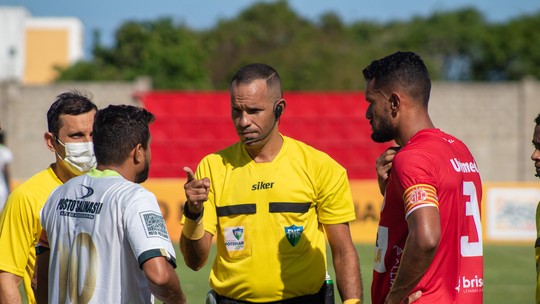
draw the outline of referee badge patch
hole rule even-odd
[[[301,238],[303,230],[303,226],[302,226],[290,225],[292,226],[284,227],[286,236],[290,244],[294,247],[297,245]]]
[[[224,229],[225,243],[227,251],[232,252],[230,251],[235,251],[244,250],[245,246],[244,236],[244,227],[240,226],[236,226],[238,227],[225,227]]]
[[[160,237],[169,240],[168,232],[162,215],[158,213],[150,211],[140,213],[141,219],[147,235],[147,237]]]

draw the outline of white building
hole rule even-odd
[[[71,17],[32,17],[29,11],[21,6],[0,6],[0,82],[10,80],[27,84],[41,84],[50,83],[56,76],[55,66],[66,66],[84,58],[83,45],[83,26],[79,19]]]

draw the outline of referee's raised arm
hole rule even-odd
[[[183,168],[187,175],[187,180],[184,187],[187,200],[184,205],[183,212],[183,227],[180,239],[180,248],[187,266],[194,270],[198,270],[206,264],[211,245],[213,235],[204,230],[203,218],[204,208],[204,203],[208,198],[208,194],[210,186],[210,180],[207,178],[197,180],[192,170],[188,167]]]

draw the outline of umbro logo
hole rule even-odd
[[[81,184],[82,187],[86,190],[86,194],[85,194],[82,196],[77,198],[80,199],[84,199],[88,197],[89,197],[94,194],[94,192],[93,188],[86,186]]]

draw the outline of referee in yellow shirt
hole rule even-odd
[[[348,178],[344,168],[326,154],[298,141],[280,134],[278,126],[287,104],[282,94],[279,74],[267,64],[250,64],[241,68],[233,77],[230,88],[231,116],[240,141],[226,148],[207,156],[200,162],[195,175],[190,168],[185,168],[188,178],[185,188],[187,200],[184,209],[183,228],[180,245],[186,264],[196,271],[206,263],[213,238],[216,237],[217,253],[210,275],[210,285],[212,290],[207,303],[327,303],[324,298],[334,298],[324,282],[327,269],[326,239],[330,245],[336,276],[337,289],[344,303],[361,303],[362,287],[358,256],[353,244],[348,223],[356,218]]]

